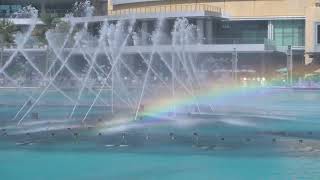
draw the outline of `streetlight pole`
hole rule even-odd
[[[237,73],[238,69],[238,54],[236,48],[234,48],[234,50],[232,54],[232,77],[235,83],[236,81],[237,83],[238,77],[237,77],[238,75]]]
[[[1,57],[0,62],[0,68],[2,68],[3,60],[4,46],[3,41],[4,43],[3,36],[4,35],[0,34],[0,41],[1,51],[1,55],[0,59]]]
[[[292,47],[293,46],[289,45],[287,51],[287,81],[290,87],[291,85],[292,87],[293,79],[293,62],[292,51]]]
[[[2,34],[0,34],[0,44],[1,48],[0,63],[0,69],[2,69],[3,65],[4,50],[4,39]],[[2,76],[1,72],[0,74],[0,78]]]

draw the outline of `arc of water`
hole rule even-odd
[[[106,47],[106,45],[104,42],[103,46],[104,50],[104,54],[106,55],[108,60],[111,65],[112,63],[112,58],[110,54],[107,52],[112,50],[110,48],[109,46],[109,51]],[[136,75],[131,69],[124,61],[123,58],[122,59],[120,55],[120,60],[119,60],[121,64],[123,64],[126,69],[137,79],[137,76]],[[132,96],[130,100],[129,94],[128,92],[127,94],[128,101],[130,101],[130,103],[129,107],[133,107],[131,108],[133,109],[134,96],[133,98]],[[128,91],[127,87],[124,86],[124,88],[126,89],[127,93]],[[117,96],[122,98],[122,97],[117,95]],[[122,80],[121,83],[123,83]],[[113,92],[116,93],[116,91]],[[107,76],[105,73],[104,74]],[[113,85],[112,86],[113,88]]]
[[[0,74],[3,73],[4,70],[11,64],[14,59],[14,57],[18,54],[19,50],[20,49],[24,47],[30,37],[31,34],[36,26],[37,20],[38,19],[32,18],[31,21],[31,25],[30,25],[28,30],[21,44],[18,44],[17,48],[2,67],[0,69]]]
[[[130,103],[126,101],[119,95],[120,94],[115,91],[114,94],[123,102],[129,106],[133,106],[131,105],[130,104],[132,103],[128,104]],[[95,68],[94,66],[94,71],[98,74],[99,74],[98,69],[97,71],[96,67],[100,70],[103,75],[107,76],[107,75],[104,71],[100,66],[99,67],[97,63]],[[108,86],[106,86],[110,88],[112,87]]]
[[[11,64],[14,59],[14,57],[18,54],[19,50],[20,49],[24,47],[28,40],[32,32],[36,26],[37,19],[33,18],[32,17],[31,24],[32,25],[30,25],[28,30],[21,44],[18,44],[17,48],[2,67],[0,69],[0,74],[4,74],[7,78],[11,76],[9,76],[7,75],[4,70]],[[29,96],[29,99],[32,99],[32,96]],[[25,106],[21,107],[24,108],[24,107]],[[11,79],[10,77],[9,79]],[[13,80],[12,82],[14,82]]]
[[[107,41],[109,45],[108,47],[104,42],[103,46],[105,50],[105,54],[108,58],[109,63],[112,65],[116,58],[120,58],[119,59],[120,66],[122,63],[127,70],[133,74],[136,79],[138,79],[136,75],[126,63],[123,59],[121,55],[122,54],[121,51],[117,51],[117,49],[112,49],[111,46],[115,43],[112,41],[112,37],[108,37]],[[121,33],[121,31],[119,31],[124,25],[123,21],[119,21],[117,24],[113,33],[113,36],[118,37],[119,37],[119,33]],[[114,103],[114,99],[113,94],[115,92],[114,90],[114,86],[115,76],[116,75],[112,74],[112,97],[111,95],[112,100],[112,104]],[[129,101],[134,101],[134,97],[130,97],[128,93],[129,90],[125,87],[126,94]],[[135,22],[136,21],[131,20],[131,24],[129,27],[129,31],[128,35],[132,33],[132,28]],[[116,73],[121,84],[122,83],[123,84],[122,80],[116,67],[113,73]],[[128,37],[127,35],[124,42],[126,42]],[[112,27],[113,26],[109,27],[112,28]],[[108,48],[108,49],[106,48],[107,46]]]
[[[126,92],[124,93],[126,96],[130,105],[130,107],[134,108],[133,107],[133,103],[132,100],[129,95],[128,90],[123,81],[121,77],[120,73],[117,69],[116,67],[114,72],[115,74],[115,78],[117,78],[119,82],[120,86],[120,89],[118,90],[122,90]],[[122,60],[120,58],[119,60],[119,65],[121,65],[120,61]],[[112,91],[115,93],[118,91]]]
[[[15,83],[13,84],[17,86],[17,88],[18,88],[22,87],[16,82],[17,81],[11,78],[13,77],[11,77],[5,72],[3,72],[3,74],[5,77],[7,79],[13,83]],[[24,92],[22,92],[23,94],[29,98],[31,98],[33,97],[28,94]]]
[[[12,120],[15,120],[20,112],[22,111],[27,104],[29,100],[33,100],[35,99],[31,96],[33,95],[30,95],[27,93],[23,91],[22,92],[26,97],[27,95],[28,100],[27,100],[16,114]],[[8,75],[6,74],[8,73],[3,72],[3,75],[9,80],[15,84],[18,88],[20,87],[19,84]]]
[[[197,85],[199,89],[200,87],[200,81],[196,75],[195,76],[196,72],[196,69],[193,61],[192,58],[189,58],[189,60],[191,67],[191,71],[192,69]],[[211,103],[207,104],[209,105],[211,111],[214,112],[214,109],[212,104]]]
[[[119,52],[117,56],[114,60],[115,60],[114,63],[112,63],[110,71],[108,74],[108,75],[105,81],[99,91],[90,107],[86,113],[86,114],[83,119],[82,122],[84,122],[85,121],[93,106],[96,102],[102,91],[106,84],[107,79],[109,78],[115,67],[118,63],[120,58],[119,57],[121,56],[121,52],[122,52],[126,44],[129,37],[133,30],[133,24],[135,23],[135,19],[134,21],[131,21],[131,26],[129,28],[129,32],[121,46],[119,50]]]
[[[96,57],[96,55],[98,52],[97,50],[94,56],[91,56],[91,59],[93,59],[93,64],[91,64],[92,66],[95,65],[98,67],[101,72],[102,72],[104,71],[100,68],[101,67],[97,65],[95,61]],[[99,51],[101,47],[101,43],[105,49],[105,44],[101,41],[105,39],[104,38],[103,36],[100,42],[99,40],[99,45],[98,49]],[[129,101],[127,102],[122,98],[119,99],[121,100],[126,103],[126,104],[130,106],[129,104],[131,104],[130,100],[128,99]],[[103,32],[103,35],[104,37],[107,31],[104,29],[100,30]],[[114,92],[117,97],[122,97],[116,92]],[[83,54],[86,60],[89,62],[89,59],[84,55],[86,54]],[[124,84],[123,83],[122,80],[119,77],[120,83]],[[108,58],[110,58],[108,54],[105,52]],[[94,69],[96,68],[92,68],[96,71],[94,72],[98,73],[97,70]],[[102,26],[105,27],[105,26],[106,25]],[[117,70],[116,73],[118,73]],[[126,67],[128,68],[127,65]],[[124,85],[123,87],[125,87]]]
[[[195,96],[193,84],[191,80],[192,79],[190,70],[186,64],[185,63],[186,58],[185,55],[184,49],[184,45],[182,45],[183,47],[182,55],[180,54],[178,54],[180,53],[176,51],[177,54],[179,58],[178,58],[183,66],[187,73],[189,85],[191,88],[191,93],[192,97],[196,99],[196,103],[195,104],[197,108],[198,111],[201,112],[200,109],[199,103],[198,102],[198,98]]]
[[[173,70],[166,60],[164,58],[162,54],[158,51],[159,57],[160,55],[160,60],[164,63],[172,75],[173,75],[175,80],[181,85],[186,92],[190,95],[192,94],[191,91],[183,82],[177,75]]]
[[[182,30],[182,33],[178,33],[178,29],[181,28],[176,23],[175,25],[173,35],[179,34],[180,39],[175,39],[172,43],[173,48],[174,48],[180,62],[184,67],[185,70],[188,77],[187,79],[188,79],[189,84],[191,87],[191,94],[194,99],[195,97],[196,102],[195,104],[199,112],[200,112],[200,107],[198,101],[198,99],[194,92],[194,88],[193,83],[194,77],[193,79],[192,73],[189,68],[187,64],[186,66],[187,59],[185,49],[185,44],[188,43],[189,34],[185,32],[187,30],[185,29],[190,29],[191,26],[189,26]],[[182,50],[177,50],[175,47],[176,44],[182,45]],[[174,38],[176,38],[175,36]]]
[[[108,75],[103,71],[103,69],[96,63],[98,62],[94,62],[94,64],[96,67],[93,67],[93,71],[94,69],[95,73],[100,74],[101,74],[101,73],[106,76]],[[132,106],[128,104],[131,104],[131,102],[128,102],[123,99],[117,92],[114,92],[114,93],[118,98],[119,96],[121,101],[130,106]],[[89,63],[89,58],[88,60],[87,56],[90,56],[92,60],[93,57],[89,55],[86,55],[84,52],[83,54],[87,62]],[[102,72],[100,73],[98,72],[97,68]],[[110,87],[109,85],[108,87]]]
[[[150,61],[148,65],[144,80],[140,96],[139,101],[137,105],[137,107],[134,120],[137,120],[138,114],[140,110],[140,108],[144,93],[145,89],[148,79],[148,75],[152,65],[154,53],[156,52],[155,47],[156,49],[156,45],[160,42],[159,41],[160,30],[163,24],[163,19],[159,19],[157,25],[157,29],[156,27],[155,34],[153,40],[153,44],[152,51],[150,55],[149,61]]]
[[[27,111],[22,117],[19,121],[17,125],[19,126],[21,123],[31,111],[42,97],[47,91],[51,85],[53,81],[63,69],[69,60],[72,55],[74,51],[76,46],[78,46],[79,42],[83,35],[82,34],[81,38],[77,39],[72,49],[71,50],[71,51],[66,58],[65,61],[61,60],[62,62],[62,64],[56,73],[53,77],[52,79],[44,89],[38,97],[36,101],[31,106]]]
[[[160,57],[160,59],[166,66],[172,74],[174,79],[179,83],[188,94],[194,98],[194,96],[191,90],[190,91],[187,87],[182,81],[176,74],[164,58],[162,54],[158,51],[158,53]],[[211,106],[210,108],[212,108]]]
[[[119,59],[120,57],[120,63],[133,75],[135,79],[138,79],[137,75],[133,72],[133,71],[126,63],[120,55]],[[104,52],[105,54],[108,58],[109,63],[112,64],[112,58],[113,60],[111,53],[108,53],[109,50],[111,52],[112,51],[109,45],[107,50],[106,46],[104,42],[103,46],[105,51]],[[134,101],[134,97],[133,96],[131,101]],[[128,92],[127,88],[126,89]],[[132,105],[133,107],[133,104]]]
[[[61,54],[67,43],[74,29],[74,25],[71,25],[71,26],[67,34],[66,38],[65,38],[61,48],[59,51],[59,54]],[[34,100],[34,97],[30,96],[29,99],[28,98],[20,109],[16,114],[12,120],[15,120],[23,109],[24,109],[30,100]],[[57,61],[57,58],[55,58],[54,61],[53,61],[45,74],[45,77],[49,76],[48,75],[54,67]],[[46,38],[49,39],[47,34],[46,33]]]
[[[24,51],[21,51],[21,52],[27,60],[29,63],[33,68],[34,69],[39,73],[43,80],[44,78],[45,80],[45,75],[40,71],[32,61]],[[58,87],[53,83],[52,82],[52,86],[60,93],[65,97],[71,102],[74,103],[75,101],[70,97],[66,94]]]
[[[135,115],[134,121],[135,120],[137,120],[138,115],[140,108],[141,104],[145,89],[148,79],[148,75],[151,68],[150,68],[152,64],[153,60],[153,53],[151,57],[150,56],[150,61],[149,61],[147,70],[145,76],[143,84],[142,89],[139,100],[137,108]]]
[[[80,82],[81,85],[85,85],[92,94],[95,94],[95,92],[87,85],[81,80],[68,64],[65,64],[62,56],[62,51],[60,55],[60,53],[58,53],[54,48],[53,51],[55,54],[58,60],[63,64],[64,64],[64,67],[72,74],[74,78],[76,78],[77,81]],[[76,48],[78,45],[81,39],[80,37],[71,49],[70,47],[71,52],[70,50],[70,52],[66,58],[65,57],[65,61],[68,61],[76,49]],[[48,39],[48,40],[49,45],[53,43],[50,42],[50,39]],[[103,100],[99,99],[99,100],[105,104],[106,104]],[[81,38],[83,36],[82,34]]]
[[[169,86],[162,78],[156,70],[153,69],[155,68],[150,67],[152,72],[157,76],[155,77],[158,77],[160,81],[166,88],[170,90],[171,88]],[[142,55],[141,51],[138,51],[140,56],[141,56],[143,60],[147,65],[148,63],[147,62],[148,60]],[[150,62],[150,59],[149,60]]]
[[[104,39],[107,32],[105,28],[106,24],[105,26],[106,21],[105,20],[102,26],[103,27],[100,31],[100,36],[98,42],[98,46],[94,52],[93,57],[91,59],[92,62],[88,61],[88,62],[90,65],[90,66],[87,73],[86,74],[84,82],[82,85],[80,90],[78,94],[76,103],[75,103],[71,113],[69,117],[69,119],[72,118],[73,115],[78,105],[78,103],[82,95],[83,91],[85,87],[85,84],[87,84],[89,77],[95,64],[97,57],[98,54],[101,48],[101,45]],[[84,56],[86,60],[86,56],[84,54]]]

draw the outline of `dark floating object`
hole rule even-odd
[[[2,129],[3,132],[7,130],[6,129]]]
[[[170,132],[169,135],[172,141],[173,140],[175,139],[174,134],[175,133]]]
[[[102,136],[102,133],[98,133],[98,136]]]
[[[67,130],[71,130],[71,128],[67,128]]]
[[[55,136],[55,133],[51,133],[51,136]]]
[[[31,114],[31,118],[34,120],[39,120],[39,114],[40,113],[34,112]]]
[[[246,141],[249,142],[252,140],[250,138],[246,138]]]
[[[193,134],[194,136],[198,136],[198,133],[194,132]]]
[[[27,136],[30,136],[30,133],[26,133]]]
[[[308,134],[311,135],[314,133],[311,131],[309,131]]]
[[[79,134],[77,133],[72,134],[77,137]]]
[[[223,137],[219,140],[224,141],[226,139]]]
[[[102,119],[100,118],[99,117],[98,122],[102,122]]]
[[[300,138],[299,143],[303,143],[303,140],[301,139]]]
[[[2,135],[3,136],[7,136],[8,135],[5,131]]]
[[[272,141],[274,144],[276,142],[276,138],[273,138]]]

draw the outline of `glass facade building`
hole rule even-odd
[[[277,46],[286,46],[290,45],[295,46],[304,46],[305,44],[305,20],[278,20],[272,22],[274,27],[274,36],[273,38]]]

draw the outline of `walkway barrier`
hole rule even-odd
[[[108,11],[108,15],[114,16],[118,16],[132,14],[141,14],[160,13],[168,13],[187,12],[194,12],[201,11],[221,14],[221,8],[214,6],[203,4],[171,4],[167,5],[163,5],[148,7],[129,8],[125,9],[120,9],[110,10]]]

